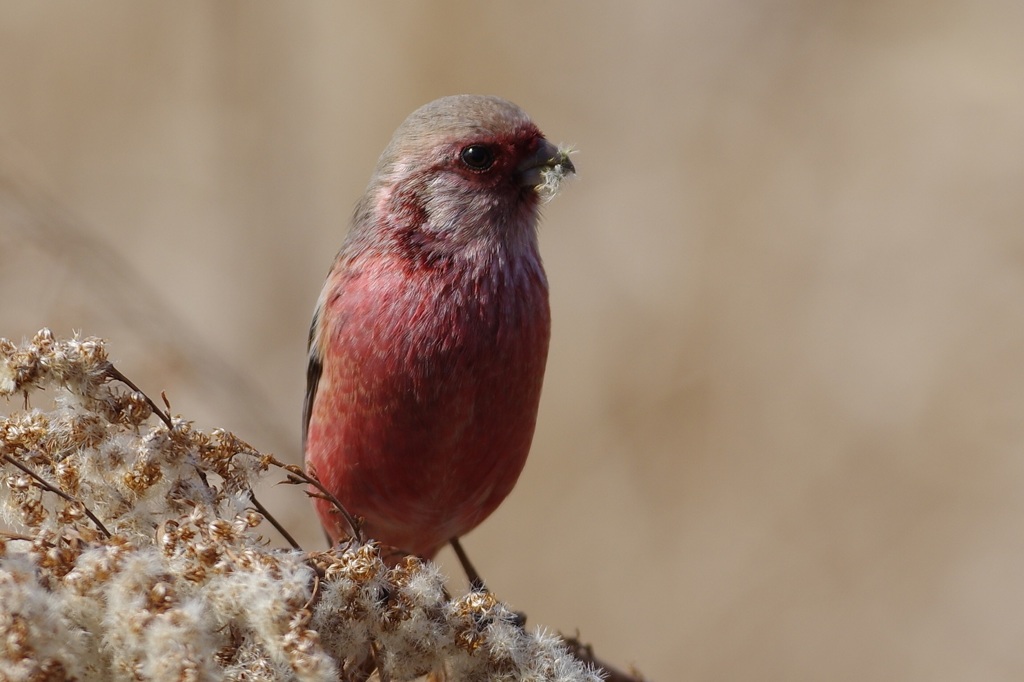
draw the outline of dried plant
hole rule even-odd
[[[25,403],[0,421],[0,514],[9,531],[0,533],[0,680],[360,680],[374,672],[382,680],[408,680],[428,673],[440,679],[594,681],[609,673],[587,660],[587,649],[540,630],[528,631],[519,625],[516,614],[487,591],[450,597],[436,566],[411,557],[386,564],[376,543],[355,540],[325,553],[272,548],[261,532],[269,515],[252,494],[253,485],[270,471],[281,471],[290,482],[311,482],[305,473],[257,451],[227,431],[204,433],[182,418],[171,418],[111,365],[104,342],[94,338],[56,339],[46,329],[22,346],[0,339],[0,396]],[[46,389],[52,396],[52,410],[31,409],[30,397]]]

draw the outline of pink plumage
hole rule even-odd
[[[366,536],[428,559],[447,542],[471,530],[492,512],[511,491],[525,463],[535,426],[550,333],[548,288],[538,249],[536,227],[541,194],[574,169],[566,153],[548,142],[519,107],[496,97],[463,95],[443,98],[416,110],[395,132],[355,213],[353,225],[330,272],[319,299],[310,334],[310,360],[304,422],[306,461],[325,485],[353,513],[364,518]],[[324,500],[315,501],[320,519],[333,541],[345,536],[348,527]]]

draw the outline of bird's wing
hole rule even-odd
[[[308,350],[307,385],[303,406],[302,422],[302,440],[303,452],[305,452],[309,426],[314,402],[323,367],[321,357],[321,352],[318,342],[318,326],[322,308],[318,307],[314,314],[309,333]]]

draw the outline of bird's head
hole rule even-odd
[[[373,229],[379,238],[401,239],[405,245],[437,253],[456,252],[470,245],[485,245],[501,242],[514,248],[516,244],[535,247],[535,230],[539,201],[554,194],[562,180],[576,171],[567,152],[550,143],[519,106],[495,96],[459,95],[442,98],[417,109],[401,124],[381,156],[374,175],[356,213],[355,230]]]

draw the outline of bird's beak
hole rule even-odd
[[[575,168],[569,157],[569,152],[560,148],[543,138],[540,145],[536,151],[522,162],[517,169],[520,179],[520,184],[524,187],[538,187],[551,185],[553,180],[556,182],[575,172]]]

